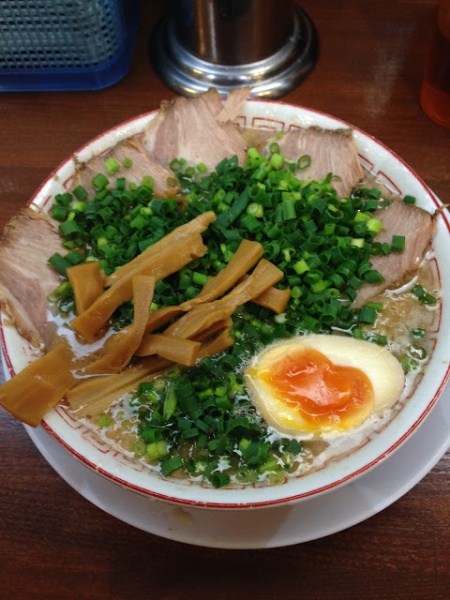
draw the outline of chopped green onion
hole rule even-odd
[[[437,303],[437,299],[433,295],[429,293],[420,285],[415,285],[412,290],[412,294],[422,303],[428,305],[433,305]]]
[[[407,356],[405,356],[401,361],[402,366],[405,372],[408,373],[412,371],[417,370],[419,366],[419,362],[417,359]]]
[[[411,335],[414,337],[419,338],[424,338],[426,335],[426,330],[422,328],[416,328],[411,331]]]
[[[149,443],[146,447],[145,453],[148,459],[152,461],[156,461],[160,460],[168,455],[168,443],[164,440],[160,440]]]
[[[379,233],[381,230],[383,225],[381,220],[375,218],[371,218],[367,221],[366,225],[368,230],[369,231],[375,235]]]
[[[358,316],[358,321],[362,323],[369,324],[374,324],[376,319],[377,312],[376,310],[372,308],[367,306],[363,306],[359,311]]]
[[[229,484],[230,482],[230,477],[227,473],[219,472],[221,471],[216,471],[208,476],[209,481],[210,481],[214,488],[220,488],[225,486]]]
[[[378,312],[382,311],[384,307],[383,303],[379,302],[368,302],[366,306]]]
[[[371,340],[375,343],[379,345],[386,346],[388,345],[389,341],[386,335],[385,335],[376,334],[371,337]]]
[[[64,237],[68,237],[80,234],[82,233],[82,231],[78,224],[70,220],[71,221],[66,221],[61,223],[59,227],[60,234]]]
[[[142,179],[142,185],[147,187],[151,189],[153,189],[154,181],[153,177],[149,176],[144,176]]]
[[[270,165],[275,169],[280,169],[284,162],[284,158],[278,153],[273,153],[270,159]]]
[[[405,240],[406,242],[405,236],[394,235],[392,236],[391,247],[391,251],[396,252],[403,252],[405,248]]]
[[[173,383],[168,389],[165,397],[163,409],[163,416],[166,421],[170,419],[174,414],[176,409],[177,403],[177,397]]]
[[[304,170],[310,167],[311,165],[311,156],[309,155],[302,155],[298,160],[296,164],[296,169],[299,170]]]
[[[113,157],[109,157],[105,162],[105,167],[106,171],[109,175],[113,175],[120,169],[120,165],[117,160]]]
[[[98,191],[105,189],[109,182],[108,178],[103,174],[99,172],[91,181],[92,185],[95,190]]]
[[[364,278],[367,283],[371,283],[371,284],[380,282],[384,281],[384,278],[379,271],[370,269],[365,273],[364,274]]]
[[[303,274],[304,273],[310,269],[310,268],[307,262],[302,258],[293,265],[293,268],[295,272],[299,275]]]
[[[50,212],[52,218],[58,221],[64,221],[67,217],[69,213],[67,207],[62,205],[56,204],[54,204]]]
[[[365,243],[365,242],[364,238],[353,238],[350,240],[350,244],[355,247],[359,248],[363,248]]]
[[[171,457],[169,455],[166,459],[161,462],[161,470],[164,476],[169,476],[175,471],[181,468],[184,463],[183,458],[179,455],[175,455]]]
[[[269,146],[269,152],[272,154],[276,153],[280,153],[280,147],[278,143],[276,142],[272,142]]]
[[[56,269],[61,275],[66,276],[67,274],[67,269],[73,265],[67,258],[62,256],[58,253],[54,253],[48,260],[48,263]]]
[[[248,205],[247,209],[247,213],[252,216],[256,218],[261,219],[264,215],[264,208],[261,204],[254,202]]]
[[[323,291],[328,288],[331,284],[332,283],[328,280],[319,279],[316,283],[315,281],[311,286],[311,290],[317,294]]]
[[[194,272],[192,276],[192,279],[193,283],[198,285],[203,286],[205,285],[208,279],[208,277],[205,273]]]
[[[72,192],[75,197],[80,201],[82,201],[86,200],[88,196],[88,192],[87,191],[83,186],[79,185],[78,186],[74,188]]]

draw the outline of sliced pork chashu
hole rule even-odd
[[[249,96],[250,88],[246,87],[238,88],[230,91],[225,101],[220,106],[220,110],[217,115],[217,121],[225,123],[234,121],[239,114]]]
[[[337,176],[331,182],[339,197],[347,197],[365,175],[360,164],[356,146],[350,129],[334,130],[327,130],[316,127],[309,128],[292,129],[280,138],[276,138],[270,141],[268,145],[274,140],[279,144],[281,156],[294,161],[305,155],[311,157],[311,162],[308,168],[297,171],[297,175],[304,180],[322,180],[330,173]]]
[[[435,220],[432,214],[414,205],[406,204],[401,200],[393,200],[391,204],[385,208],[380,209],[373,214],[374,218],[381,220],[383,224],[382,230],[375,238],[376,242],[391,244],[393,235],[405,236],[405,248],[403,252],[392,252],[386,256],[382,255],[372,257],[371,261],[373,268],[379,271],[384,276],[384,281],[374,284],[365,284],[359,289],[358,294],[353,304],[354,308],[359,308],[375,296],[387,289],[398,287],[417,272],[430,245],[435,232]]]
[[[0,245],[0,306],[23,337],[36,346],[50,347],[54,337],[54,331],[48,322],[48,294],[56,289],[61,281],[60,277],[53,268],[48,265],[48,258],[57,252],[65,254],[58,231],[58,224],[46,214],[37,212],[28,207],[20,211],[5,227]]]
[[[142,140],[148,152],[164,165],[169,165],[174,158],[182,158],[194,165],[203,163],[210,172],[224,159],[237,155],[239,163],[243,164],[246,158],[246,140],[233,122],[248,95],[248,90],[244,91],[240,89],[230,93],[227,100],[223,103],[217,90],[213,89],[191,99],[180,97],[162,104],[159,113],[148,125],[142,135]]]
[[[145,148],[138,136],[121,141],[106,153],[92,158],[78,167],[74,181],[74,187],[81,185],[87,190],[91,198],[96,194],[92,186],[92,179],[99,173],[105,174],[112,184],[118,178],[124,177],[128,184],[132,182],[140,185],[144,176],[151,176],[154,181],[154,192],[158,197],[174,193],[178,190],[168,184],[173,180],[173,172],[154,158]],[[108,175],[105,169],[105,163],[108,158],[113,158],[122,166],[114,175]],[[132,164],[129,168],[122,167],[125,158],[131,160]]]

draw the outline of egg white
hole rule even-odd
[[[404,371],[395,356],[386,348],[370,342],[340,335],[316,334],[318,335],[299,336],[286,341],[278,342],[266,348],[253,358],[246,370],[245,379],[254,406],[270,427],[285,436],[307,439],[319,439],[340,436],[361,425],[369,416],[383,413],[397,402],[404,388],[405,380]],[[269,383],[259,377],[264,372],[270,371],[271,366],[291,352],[298,351],[299,347],[308,347],[319,351],[337,366],[345,366],[357,368],[364,372],[371,382],[374,392],[374,404],[369,415],[361,413],[348,421],[345,426],[338,422],[317,427],[312,425],[302,417],[299,410],[285,403],[275,396]]]

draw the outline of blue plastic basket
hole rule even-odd
[[[101,89],[113,84],[125,75],[129,68],[133,52],[137,26],[140,0],[0,0],[0,91],[60,91]]]

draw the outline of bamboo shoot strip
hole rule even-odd
[[[101,270],[98,261],[91,261],[82,263],[67,269],[67,275],[73,290],[77,315],[81,314],[88,309],[99,296],[103,293],[106,279],[105,275]]]
[[[222,320],[219,320],[214,323],[209,328],[202,330],[202,332],[194,338],[197,341],[206,342],[216,334],[221,331],[225,329],[231,330],[233,325],[232,317],[227,318]]]
[[[113,273],[107,277],[106,286],[109,287],[116,283],[121,279],[137,269],[142,271],[142,267],[155,255],[161,252],[174,251],[178,243],[186,238],[190,239],[201,233],[207,229],[210,223],[216,219],[216,214],[212,211],[208,211],[191,220],[191,221],[178,227],[151,246],[131,261],[120,267]]]
[[[140,344],[144,333],[153,296],[155,281],[153,277],[144,275],[133,277],[133,294],[134,316],[133,323],[107,339],[102,350],[102,355],[98,359],[91,363],[86,367],[86,373],[95,374],[105,374],[116,373],[126,368]]]
[[[96,376],[84,381],[66,393],[66,399],[77,417],[91,416],[100,414],[110,406],[112,402],[116,401],[126,394],[134,390],[140,382],[153,378],[172,365],[170,361],[156,357],[141,360],[138,364],[119,373],[106,376]]]
[[[136,356],[142,357],[143,356],[157,355],[184,366],[193,366],[199,356],[199,352],[202,345],[200,342],[162,334],[148,334],[136,353]]]
[[[145,263],[141,262],[138,270],[134,269],[130,271],[108,289],[83,313],[72,320],[71,326],[87,340],[92,340],[98,333],[118,307],[125,302],[131,300],[133,292],[132,281],[134,276],[141,274],[152,275],[156,282],[178,271],[196,258],[203,256],[207,249],[203,242],[200,234],[196,233],[189,237],[185,236],[178,240],[174,240],[171,246],[155,254],[149,255],[149,260]]]
[[[62,339],[56,347],[40,358],[33,362],[7,382],[0,387],[0,404],[17,419],[33,427],[37,427],[45,414],[59,402],[76,381],[73,371],[76,367],[73,353],[66,340]]]
[[[178,317],[185,312],[180,305],[175,305],[173,306],[166,306],[156,310],[149,315],[147,322],[145,333],[148,334],[158,329],[167,323],[174,318]]]
[[[291,292],[289,288],[282,290],[274,287],[270,287],[259,296],[252,299],[253,302],[278,314],[281,314],[286,308],[291,296]]]
[[[228,328],[217,334],[214,338],[204,344],[203,343],[199,353],[199,358],[203,358],[208,356],[212,356],[221,353],[229,347],[233,345],[234,340],[231,334],[231,330]]]

